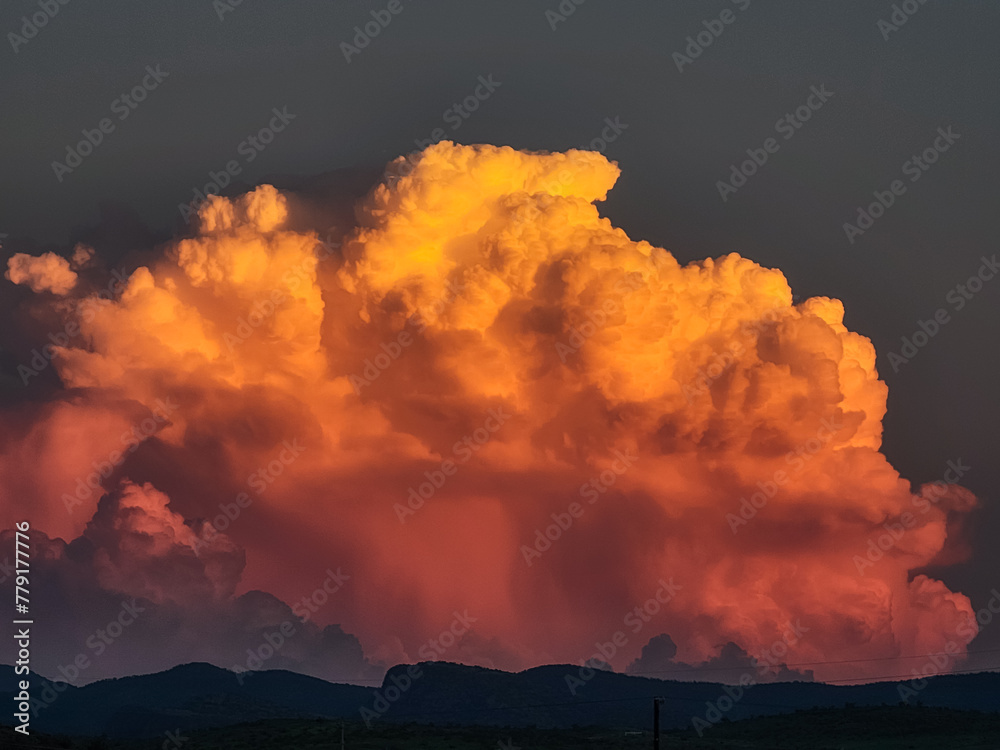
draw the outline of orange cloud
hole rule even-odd
[[[509,668],[585,658],[670,576],[682,590],[630,637],[613,664],[624,669],[656,635],[669,634],[679,659],[691,664],[717,659],[726,643],[751,656],[771,647],[794,621],[809,629],[787,649],[786,662],[838,662],[809,667],[820,680],[908,672],[907,656],[941,650],[972,610],[968,598],[915,571],[949,550],[948,515],[966,513],[976,502],[966,492],[933,504],[873,568],[861,575],[852,559],[871,537],[913,507],[915,494],[879,451],[888,390],[878,376],[872,342],[843,326],[843,304],[820,297],[795,304],[784,274],[734,254],[681,266],[668,251],[630,238],[596,209],[618,178],[618,167],[595,152],[552,154],[442,142],[391,165],[399,176],[373,190],[341,252],[331,255],[314,233],[285,228],[291,199],[267,185],[235,200],[213,197],[200,209],[198,234],[175,242],[156,264],[136,270],[118,300],[99,302],[81,328],[88,346],[59,348],[53,363],[82,410],[115,402],[152,410],[157,399],[171,398],[178,410],[123,465],[138,522],[151,512],[143,498],[169,496],[173,544],[183,543],[179,518],[212,522],[244,492],[245,504],[224,532],[248,551],[242,586],[295,594],[304,571],[342,564],[355,576],[338,609],[338,622],[358,636],[367,653],[412,657],[461,610],[476,613],[475,633],[454,658]],[[32,498],[36,514],[66,520],[59,496],[51,489]],[[134,590],[128,560],[103,567],[107,587]],[[305,449],[291,462],[279,458],[285,440],[299,440]],[[493,409],[512,415],[499,429],[480,432]],[[551,544],[529,567],[523,549],[539,543],[539,534]],[[638,457],[622,470],[622,454]]]
[[[8,261],[8,269],[5,273],[5,277],[14,283],[27,285],[35,292],[50,292],[57,295],[65,295],[75,286],[77,279],[76,273],[70,269],[70,263],[64,258],[51,252],[38,256],[32,256],[22,253],[16,253]]]

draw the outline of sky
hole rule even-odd
[[[33,34],[37,2],[11,2],[0,15],[2,122],[0,199],[2,347],[0,527],[29,518],[39,545],[38,601],[53,645],[38,670],[54,677],[81,652],[91,659],[79,682],[200,659],[239,666],[286,620],[297,632],[267,663],[332,678],[377,681],[386,665],[430,656],[509,669],[585,659],[622,632],[611,666],[640,673],[722,674],[779,647],[795,672],[833,681],[906,674],[954,639],[972,654],[947,668],[996,667],[1000,635],[988,606],[1000,607],[997,537],[996,261],[997,7],[987,2],[909,4],[844,2],[286,2],[191,0],[146,8],[115,1],[96,8],[67,2]],[[875,561],[867,546],[910,512],[914,523]],[[95,489],[77,485],[117,449],[123,458]],[[87,640],[118,617],[132,622],[113,643]],[[31,360],[59,332],[71,338],[53,359]],[[967,646],[963,622],[980,610],[981,633]],[[228,198],[194,206],[213,179]],[[759,509],[740,503],[775,484]],[[535,536],[562,519],[549,548]],[[440,480],[422,504],[409,493]]]

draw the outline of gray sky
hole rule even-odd
[[[632,236],[666,248],[684,262],[734,251],[786,274],[797,296],[829,295],[845,301],[847,326],[873,339],[890,392],[884,451],[903,476],[920,482],[939,479],[953,458],[973,467],[962,481],[982,499],[972,561],[936,573],[980,607],[1000,583],[998,429],[996,320],[1000,301],[1000,281],[989,281],[958,310],[948,296],[997,251],[1000,99],[998,86],[1000,9],[995,3],[927,1],[896,30],[877,24],[894,13],[889,1],[587,2],[559,21],[557,1],[401,0],[401,11],[348,62],[342,48],[388,2],[246,0],[221,16],[211,0],[68,2],[31,39],[19,40],[25,14],[39,13],[38,2],[13,0],[0,11],[0,29],[8,38],[0,50],[0,233],[5,233],[4,252],[69,246],[104,216],[116,227],[133,211],[157,238],[180,223],[179,206],[233,159],[240,164],[239,184],[288,181],[358,167],[344,179],[362,189],[388,159],[413,150],[439,127],[451,140],[550,150],[592,146],[612,120],[622,124],[604,152],[624,171],[602,211]],[[899,179],[906,189],[869,230],[849,241],[843,225]],[[950,321],[896,373],[887,357],[942,307]],[[113,127],[80,165],[59,180],[51,165],[106,117]],[[778,146],[754,175],[723,201],[717,184],[770,137]],[[833,93],[786,139],[777,122],[808,102],[813,86]],[[679,71],[677,54],[725,12],[731,22]],[[912,157],[932,147],[942,127],[959,136],[911,183]],[[295,116],[259,153],[246,139],[270,123],[274,107]],[[476,92],[480,76],[500,83],[465,119],[450,108]],[[132,110],[119,98],[145,81],[149,89]],[[981,647],[1000,647],[1000,632],[983,634]],[[146,66],[167,73],[154,87]]]

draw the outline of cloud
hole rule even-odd
[[[258,588],[293,602],[304,593],[303,573],[342,565],[354,578],[338,595],[337,624],[357,636],[366,653],[412,658],[462,610],[477,617],[473,632],[448,658],[509,668],[585,658],[670,576],[682,588],[648,626],[670,635],[684,664],[713,663],[726,648],[757,655],[799,620],[810,634],[788,646],[785,663],[814,662],[817,680],[906,672],[909,656],[941,650],[972,611],[968,598],[919,572],[935,560],[957,561],[965,552],[958,521],[977,501],[956,485],[926,505],[879,451],[888,390],[877,374],[872,342],[844,327],[842,302],[821,296],[795,304],[784,274],[734,254],[681,266],[668,251],[630,238],[597,211],[620,172],[596,152],[553,154],[443,142],[390,164],[389,175],[359,207],[357,223],[337,248],[302,226],[296,198],[266,186],[234,199],[212,197],[201,207],[195,235],[171,242],[158,259],[136,270],[119,296],[87,305],[79,342],[56,348],[53,362],[71,399],[23,415],[19,433],[38,435],[29,454],[0,460],[0,474],[15,475],[23,465],[51,466],[51,477],[6,498],[6,524],[30,507],[36,524],[80,533],[89,511],[93,535],[110,528],[163,554],[135,561],[121,551],[101,562],[102,584],[165,603],[182,601],[164,587],[171,569],[200,597],[222,596],[235,585],[231,558],[224,556],[210,575],[191,564],[184,531],[149,504],[163,494],[188,529],[210,523],[247,553],[236,594]],[[136,428],[164,398],[178,407],[130,449],[103,489],[126,477],[134,483],[108,521],[97,491],[68,517],[62,497],[87,465],[121,449],[121,426]],[[916,519],[876,562],[860,572],[854,558],[908,512]],[[95,437],[64,457],[55,450],[75,414]],[[643,639],[632,637],[612,665],[620,669],[641,656]],[[161,529],[147,541],[140,530],[155,518]]]
[[[204,661],[238,671],[285,668],[335,681],[377,680],[385,668],[367,661],[356,638],[334,624],[323,628],[300,617],[289,604],[260,590],[233,595],[245,563],[244,552],[231,539],[198,523],[188,524],[167,506],[170,499],[150,486],[126,482],[105,497],[82,535],[67,543],[32,530],[33,630],[47,648],[33,654],[32,669],[43,674],[81,684],[112,676],[169,668],[181,662]],[[13,596],[14,576],[0,579],[0,589]],[[6,549],[13,549],[13,533],[4,531],[0,537]]]
[[[76,273],[70,269],[70,263],[64,258],[51,252],[38,256],[32,256],[22,253],[15,253],[8,261],[8,268],[4,277],[16,284],[25,284],[35,292],[50,292],[56,295],[65,295],[75,286],[77,279]]]
[[[812,670],[799,671],[787,668],[782,657],[787,649],[780,644],[787,645],[795,636],[780,640],[760,654],[753,656],[732,642],[723,645],[718,654],[699,664],[689,664],[676,660],[677,647],[669,635],[662,634],[652,638],[642,649],[640,656],[628,665],[626,672],[655,679],[720,682],[730,684],[756,684],[783,681],[812,681]]]
[[[95,254],[94,248],[82,243],[76,243],[71,261],[72,267],[77,270],[90,266],[94,258]]]

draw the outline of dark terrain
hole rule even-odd
[[[743,749],[802,750],[929,750],[943,747],[951,750],[994,749],[1000,746],[1000,715],[942,709],[896,706],[867,708],[819,709],[732,722],[724,721],[699,738],[693,729],[661,732],[661,747],[708,750]],[[652,747],[652,733],[649,729],[630,732],[592,727],[560,729],[517,728],[503,729],[490,727],[384,723],[369,729],[360,721],[344,721],[343,726],[344,747],[356,750],[437,750],[565,750],[573,748],[602,748],[608,750]],[[317,750],[341,747],[341,721],[276,719],[221,728],[169,734],[147,739],[76,738],[63,735],[36,735],[26,739],[5,727],[0,730],[0,746],[44,750],[175,750],[182,747],[192,750]]]
[[[741,696],[719,684],[656,680],[600,671],[572,696],[564,678],[578,668],[555,665],[512,673],[440,662],[419,664],[420,674],[401,692],[388,689],[405,682],[406,666],[393,667],[380,689],[331,683],[286,671],[266,671],[245,676],[242,686],[234,673],[206,664],[188,664],[157,674],[105,680],[81,687],[66,686],[60,691],[38,675],[32,677],[32,696],[58,695],[48,706],[37,706],[28,740],[8,727],[0,728],[1,747],[72,748],[138,750],[142,748],[339,748],[342,723],[347,748],[494,748],[651,747],[652,697],[662,696],[661,721],[665,748],[1000,748],[1000,677],[997,672],[932,678],[907,705],[900,700],[899,683],[838,686],[806,682],[765,684],[747,688]],[[12,685],[11,667],[0,667],[1,685]],[[0,691],[0,700],[11,707],[13,694]],[[10,726],[13,720],[9,712],[0,721]],[[378,704],[380,696],[395,698]]]

